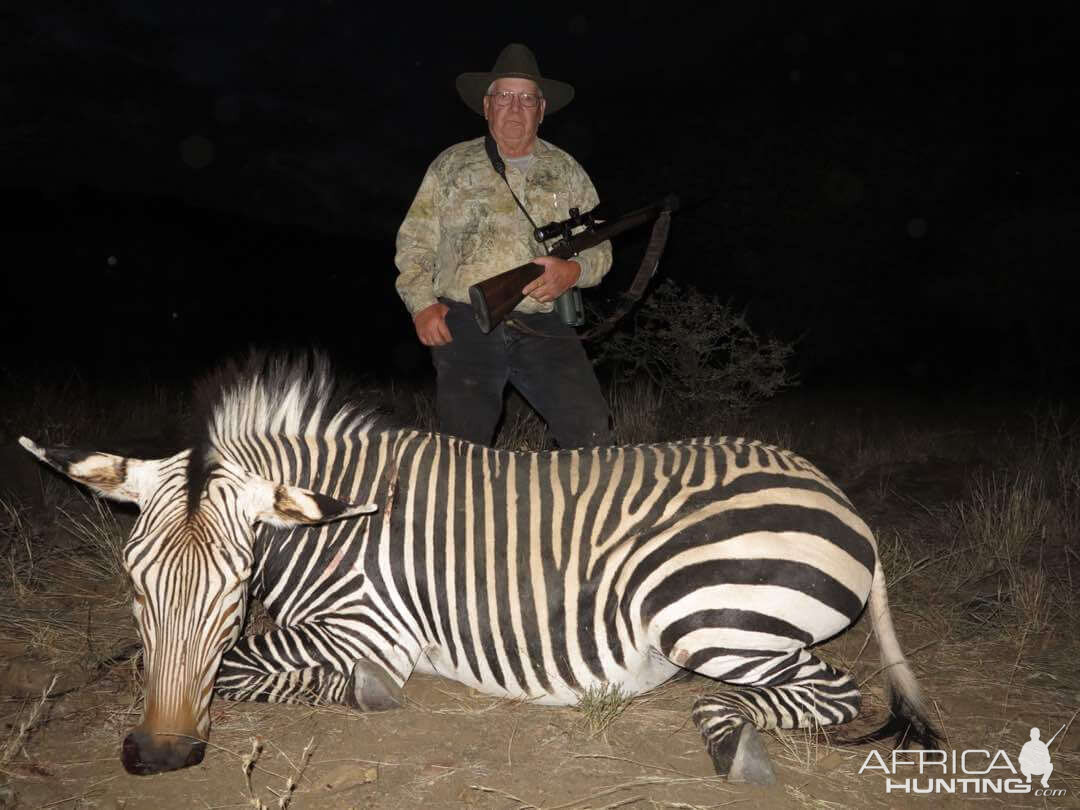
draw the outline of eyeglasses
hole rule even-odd
[[[505,90],[488,94],[493,100],[495,105],[501,107],[506,107],[511,105],[516,96],[522,107],[531,109],[537,107],[542,97],[538,94],[529,92],[523,92],[519,93],[514,91]]]

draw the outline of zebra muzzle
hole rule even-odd
[[[126,771],[138,775],[146,775],[179,769],[199,764],[204,758],[206,743],[193,736],[148,732],[137,727],[129,733],[123,741],[121,759]]]

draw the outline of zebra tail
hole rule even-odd
[[[856,739],[839,741],[843,745],[859,745],[895,737],[896,747],[904,747],[915,741],[925,749],[939,748],[940,734],[929,718],[928,708],[917,680],[903,653],[896,635],[889,608],[886,581],[881,562],[877,559],[869,602],[871,619],[879,645],[882,664],[889,684],[890,716],[880,728]]]

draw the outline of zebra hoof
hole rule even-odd
[[[403,690],[379,664],[361,659],[355,662],[350,679],[350,687],[347,692],[348,704],[355,709],[366,712],[384,711],[402,707],[405,703]]]
[[[759,733],[751,723],[745,723],[740,730],[735,753],[728,775],[728,782],[745,783],[760,785],[771,785],[776,783],[776,777]]]

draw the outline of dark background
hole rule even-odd
[[[905,3],[540,4],[435,10],[418,4],[361,4],[338,0],[188,4],[151,0],[100,0],[94,3],[4,5],[0,15],[0,185],[3,197],[2,385],[77,371],[83,379],[183,380],[249,345],[322,345],[351,368],[387,379],[422,379],[431,366],[393,289],[394,235],[428,164],[446,145],[482,134],[482,121],[457,98],[453,82],[459,72],[488,70],[505,43],[523,40],[535,50],[544,74],[575,84],[576,101],[543,123],[541,136],[568,150],[586,167],[604,199],[627,209],[674,190],[687,204],[675,221],[661,274],[745,306],[757,331],[799,341],[795,362],[805,387],[889,383],[940,389],[1058,391],[1071,389],[1076,369],[1077,321],[1071,288],[1080,238],[1074,90],[1076,15],[1054,5],[1022,4],[1008,14],[983,4]],[[601,306],[626,285],[643,249],[643,235],[617,243],[617,268],[593,298]]]

